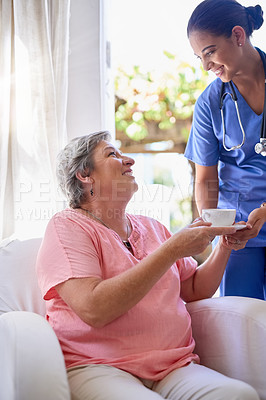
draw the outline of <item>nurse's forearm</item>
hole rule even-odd
[[[199,214],[201,215],[201,213],[202,209],[211,208],[216,208],[218,203],[218,184],[216,183],[201,182],[196,184],[195,189],[195,194],[196,202]]]
[[[218,203],[218,193],[219,191],[217,165],[208,167],[196,165],[195,193],[195,197],[198,211],[201,216],[201,210],[205,208],[216,208]]]

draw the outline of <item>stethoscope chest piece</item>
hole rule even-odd
[[[260,138],[260,143],[257,143],[255,146],[255,151],[257,154],[261,154],[262,156],[266,156],[266,138]]]

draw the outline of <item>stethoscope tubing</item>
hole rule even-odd
[[[230,151],[235,150],[240,148],[244,145],[246,137],[245,133],[240,116],[236,93],[232,81],[228,82],[231,92],[224,92],[225,83],[222,82],[220,94],[220,102],[219,106],[221,114],[222,125],[223,135],[223,146],[226,151]],[[229,94],[234,102],[236,110],[238,120],[242,134],[242,141],[240,144],[230,147],[230,148],[226,146],[225,141],[226,136],[224,116],[223,109],[224,98]],[[264,105],[261,125],[260,138],[260,143],[255,144],[255,151],[259,154],[266,156],[266,77],[265,80],[265,92]],[[263,61],[264,69],[266,75],[266,63],[260,50],[259,52]]]
[[[238,106],[236,93],[233,86],[232,81],[230,81],[229,84],[231,90],[231,94],[230,92],[224,92],[224,88],[225,84],[226,83],[222,82],[220,97],[220,109],[222,122],[223,134],[223,146],[226,151],[230,151],[235,150],[240,148],[244,145],[246,137],[245,133],[240,116],[239,110]],[[225,143],[225,135],[226,137],[225,129],[225,125],[223,109],[223,103],[224,99],[227,94],[229,94],[234,102],[238,119],[238,120],[242,134],[242,142],[239,144],[228,148]]]

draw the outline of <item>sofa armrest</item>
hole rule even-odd
[[[255,299],[231,296],[201,300],[187,304],[187,308],[191,316],[192,324],[193,336],[196,342],[195,352],[200,356],[201,364],[211,368],[231,377],[245,381],[254,387],[260,395],[261,400],[266,400],[266,382],[265,378],[266,362],[266,302],[261,300]]]
[[[0,316],[0,383],[1,399],[5,400],[9,399],[16,400],[70,400],[70,395],[65,366],[63,357],[59,343],[53,330],[45,319],[41,316],[32,312],[20,311],[15,311],[6,313]]]

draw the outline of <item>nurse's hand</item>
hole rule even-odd
[[[249,233],[249,238],[251,238],[256,237],[259,233],[262,227],[266,221],[266,207],[261,207],[253,210],[249,215],[247,223],[251,226],[251,230],[250,228],[247,232],[248,235]]]
[[[246,224],[246,228],[236,232],[235,234],[229,236],[232,238],[232,242],[235,240],[243,241],[247,241],[257,236],[259,233],[262,227],[266,221],[266,207],[261,207],[253,210],[249,215],[248,220]]]
[[[259,233],[262,227],[266,221],[266,207],[261,207],[253,210],[249,215],[247,223],[246,229],[241,230],[236,232],[233,236],[235,238],[239,240],[248,240],[253,238],[257,236]]]

